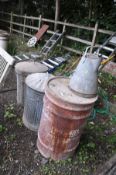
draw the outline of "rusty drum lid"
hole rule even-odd
[[[49,98],[53,101],[55,101],[55,100],[62,103],[63,101],[65,104],[66,107],[66,104],[83,105],[88,105],[92,104],[97,100],[97,96],[92,98],[86,98],[79,96],[72,91],[69,87],[69,80],[70,80],[69,78],[61,77],[54,77],[56,78],[52,78],[48,81],[47,86],[45,93],[48,98]]]

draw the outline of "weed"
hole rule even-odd
[[[20,127],[24,126],[23,125],[22,119],[21,118],[17,118],[16,121],[17,125]]]
[[[11,141],[15,140],[16,136],[16,134],[11,134],[9,138],[10,142]]]
[[[109,144],[116,144],[116,135],[114,134],[109,136],[108,135],[107,139],[106,139]]]
[[[6,104],[5,108],[5,112],[4,117],[7,119],[11,119],[17,116],[14,114],[14,104],[10,104],[10,105],[7,106]]]
[[[7,142],[11,142],[15,140],[16,136],[15,132],[14,134],[12,134],[8,136],[5,137],[5,139]]]
[[[5,131],[6,129],[1,123],[0,126],[0,133]]]
[[[87,145],[87,147],[91,149],[95,149],[95,143],[91,142],[90,141]]]

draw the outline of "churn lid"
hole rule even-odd
[[[53,78],[52,78],[48,81],[46,91],[45,89],[45,94],[54,98],[54,99],[58,99],[58,101],[63,101],[67,103],[74,104],[86,105],[94,103],[97,99],[97,96],[92,98],[86,98],[78,96],[69,88],[69,80],[70,80],[69,78],[61,77],[55,77]]]
[[[28,75],[25,81],[26,85],[32,89],[33,89],[40,92],[45,92],[45,88],[48,80],[49,78],[53,77],[53,75],[46,73],[36,73]]]
[[[4,30],[0,30],[0,37],[9,36],[8,32]]]
[[[47,72],[48,68],[48,67],[38,62],[30,61],[23,61],[25,62],[20,62],[16,64],[15,69],[16,73],[21,74],[37,73]]]

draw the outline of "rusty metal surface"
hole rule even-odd
[[[48,81],[46,91],[47,92],[46,95],[50,97],[53,102],[59,106],[60,105],[62,105],[59,103],[62,103],[63,107],[69,109],[71,107],[72,110],[72,106],[70,106],[70,104],[74,104],[73,105],[75,109],[77,107],[77,103],[80,107],[83,106],[84,104],[84,108],[82,107],[83,111],[85,109],[86,111],[86,105],[88,106],[92,104],[97,100],[97,96],[95,97],[90,98],[86,98],[79,96],[77,96],[71,89],[70,91],[69,84],[70,79],[69,78],[59,77],[56,77],[52,78]],[[66,103],[68,105],[63,105]],[[58,104],[57,102],[58,100]]]
[[[59,98],[59,97],[56,90],[56,97],[53,91],[49,91],[49,80],[48,84],[48,88],[47,88],[45,93],[43,110],[38,133],[38,138],[37,145],[40,152],[44,157],[49,158],[49,157],[55,160],[58,160],[65,159],[73,154],[79,143],[81,134],[86,123],[86,120],[90,113],[94,102],[90,103],[89,105],[87,104],[69,103],[69,99],[64,101],[64,98]],[[61,78],[63,84],[63,79],[65,83],[65,78]],[[56,77],[57,81],[61,79]],[[65,85],[63,86],[68,86],[64,83]],[[55,78],[51,79],[54,80],[54,79]]]
[[[48,25],[44,24],[38,31],[35,36],[37,37],[37,40],[40,40],[41,38],[45,33],[48,29],[50,27]]]

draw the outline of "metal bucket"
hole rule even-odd
[[[42,114],[39,128],[38,135],[37,146],[40,152],[44,157],[49,158],[49,157],[55,160],[65,159],[69,157],[70,156],[72,156],[79,143],[81,134],[86,123],[86,118],[90,115],[93,105],[97,98],[97,97],[87,99],[76,95],[68,88],[69,80],[69,79],[61,77],[57,77],[49,80],[47,84],[47,87],[45,91],[44,102]]]
[[[8,38],[8,33],[6,31],[2,30],[0,30],[0,47],[1,47],[5,50],[7,50]]]
[[[25,79],[27,76],[28,75],[34,73],[42,73],[47,72],[48,68],[44,65],[40,63],[32,61],[23,61],[25,62],[20,62],[16,64],[15,69],[16,74],[17,78],[17,104],[22,105],[24,104],[24,100],[25,88]]]
[[[41,114],[43,106],[43,97],[45,93],[44,91],[48,78],[52,75],[50,75],[47,73],[36,73],[34,74],[28,75],[25,81],[26,85],[25,93],[24,104],[23,122],[25,126],[29,129],[33,131],[38,131],[39,121],[40,123]]]

